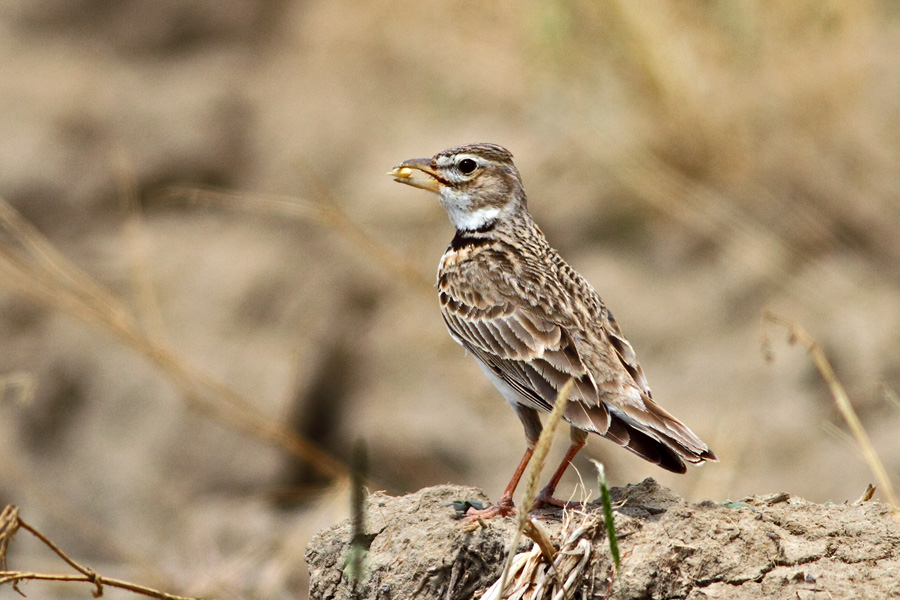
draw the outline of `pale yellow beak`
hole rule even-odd
[[[442,182],[441,178],[433,169],[431,165],[431,159],[423,158],[406,160],[387,174],[393,177],[395,181],[426,190],[435,193],[439,193]]]

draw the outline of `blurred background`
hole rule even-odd
[[[433,195],[393,183],[384,173],[401,161],[467,142],[494,141],[512,150],[528,191],[531,210],[554,246],[602,295],[636,349],[659,403],[681,418],[718,453],[721,462],[673,476],[597,437],[575,463],[588,487],[596,488],[589,456],[604,461],[613,486],[654,477],[693,502],[785,491],[819,502],[854,501],[873,478],[808,354],[760,316],[768,308],[803,325],[825,350],[892,477],[900,472],[900,62],[900,13],[892,2],[630,1],[377,2],[258,0],[5,0],[0,8],[0,222],[0,504],[17,503],[24,518],[96,571],[180,594],[226,598],[305,598],[308,582],[302,552],[313,534],[347,516],[346,466],[355,440],[368,444],[370,487],[399,494],[442,483],[476,485],[496,500],[525,447],[521,424],[471,360],[446,334],[432,286],[438,261],[454,232]],[[8,568],[56,572],[64,565],[19,534]],[[86,598],[88,586],[29,584],[23,590],[48,598]],[[571,471],[558,494],[582,495]],[[568,440],[562,432],[550,460],[558,460]]]

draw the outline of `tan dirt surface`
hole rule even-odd
[[[621,599],[715,599],[748,600],[776,598],[820,599],[891,598],[900,594],[900,532],[887,507],[877,501],[858,505],[817,504],[785,494],[748,497],[739,502],[691,504],[649,478],[638,484],[611,490],[622,563],[608,588],[612,562],[598,505],[590,503],[572,523],[589,522],[590,558],[572,598],[601,598],[611,590],[610,597]],[[515,529],[514,518],[496,518],[483,527],[458,521],[451,503],[460,499],[483,500],[485,496],[475,488],[442,485],[397,498],[377,492],[368,498],[365,520],[366,543],[370,543],[355,596],[346,566],[352,523],[345,521],[314,536],[305,554],[311,574],[310,597],[319,600],[413,598],[476,599],[500,576]],[[556,509],[538,512],[553,541],[558,544],[567,528]],[[523,537],[518,552],[529,552],[533,542]]]

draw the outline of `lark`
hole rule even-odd
[[[574,383],[562,416],[570,425],[570,445],[561,463],[538,496],[534,506],[567,504],[553,497],[556,486],[575,455],[585,444],[588,433],[595,433],[622,446],[646,460],[672,472],[685,473],[686,463],[701,464],[718,458],[688,427],[653,401],[650,388],[633,349],[597,292],[549,244],[527,209],[524,187],[510,151],[496,144],[478,143],[447,149],[430,158],[410,159],[390,171],[395,181],[435,193],[457,231],[440,261],[437,284],[441,313],[451,336],[475,358],[482,371],[509,403],[525,427],[526,447],[524,454],[497,503],[483,510],[469,509],[469,518],[489,518],[516,513],[512,496],[531,457],[542,428],[539,413],[551,411],[561,388],[571,379]]]

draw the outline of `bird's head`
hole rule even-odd
[[[502,146],[486,143],[478,143],[447,149],[430,158],[410,159],[396,166],[389,174],[395,181],[430,191],[439,195],[441,203],[456,228],[464,231],[479,230],[491,227],[501,219],[517,214],[525,205],[525,196],[519,174],[512,160],[512,154]]]

